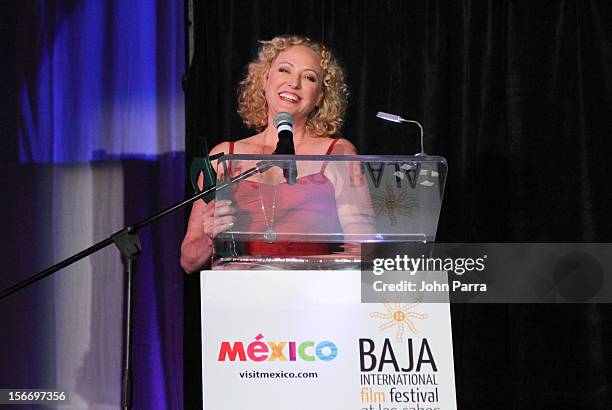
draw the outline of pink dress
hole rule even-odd
[[[236,222],[233,230],[243,232],[266,232],[269,222],[273,220],[271,228],[278,234],[278,240],[267,242],[262,235],[256,235],[255,240],[247,242],[245,253],[251,255],[274,256],[280,257],[325,254],[330,252],[330,244],[321,242],[304,242],[305,234],[315,234],[341,233],[342,229],[337,214],[334,186],[324,174],[326,163],[324,163],[319,172],[299,177],[293,186],[283,182],[278,185],[261,184],[254,181],[244,181],[238,184],[233,193],[233,205],[236,209]],[[333,139],[325,155],[329,155],[338,139]],[[230,141],[229,154],[233,153],[234,143]],[[265,213],[261,210],[263,201]]]

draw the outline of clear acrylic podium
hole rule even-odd
[[[273,156],[229,155],[219,159],[217,186],[227,185],[226,189],[219,189],[216,194],[217,201],[230,200],[236,211],[234,225],[217,236],[214,242],[215,256],[212,269],[264,269],[269,268],[292,269],[333,269],[354,268],[359,261],[359,244],[371,242],[434,242],[447,172],[446,159],[435,156]],[[234,183],[230,179],[263,164],[264,170]],[[298,172],[289,182],[282,171],[292,166]]]
[[[365,243],[434,243],[448,166],[443,158],[431,156],[261,156],[231,155],[219,158],[216,202],[231,201],[235,219],[231,226],[222,214],[215,217],[216,228],[222,232],[215,237],[212,270],[201,272],[203,406],[204,410],[264,409],[268,410],[422,408],[456,410],[454,371],[449,306],[443,303],[401,303],[397,301],[366,303],[362,301],[361,250]],[[397,405],[398,398],[419,401]]]

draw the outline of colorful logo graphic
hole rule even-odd
[[[420,304],[419,302],[405,304],[399,303],[384,303],[384,306],[387,312],[371,312],[369,316],[372,318],[378,318],[388,320],[388,321],[378,326],[378,330],[382,332],[387,329],[394,327],[397,327],[396,338],[399,343],[403,343],[404,339],[404,331],[406,326],[413,334],[419,333],[412,319],[427,319],[429,315],[413,311],[411,310]]]
[[[323,361],[330,361],[336,358],[338,351],[337,345],[330,341],[324,341],[317,343],[313,341],[303,341],[299,343],[295,341],[267,342],[261,340],[265,337],[260,333],[255,338],[255,340],[247,344],[245,350],[245,343],[241,341],[230,342],[222,340],[217,361],[246,361],[248,360],[256,362],[268,361],[293,362],[300,360],[310,362],[318,360]]]

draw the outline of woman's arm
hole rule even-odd
[[[180,261],[181,265],[186,272],[191,273],[195,271],[209,262],[212,255],[212,237],[206,234],[204,229],[205,221],[213,216],[214,200],[207,204],[200,200],[196,200],[193,204],[188,223],[186,234],[181,245],[181,256]]]
[[[221,201],[219,202],[213,201],[206,203],[200,199],[193,203],[188,222],[187,231],[185,236],[181,245],[181,254],[180,263],[184,270],[190,273],[195,272],[210,262],[212,255],[212,240],[219,233],[229,228],[234,223],[233,210],[229,201]],[[210,153],[211,156],[221,152],[227,152],[228,147],[228,143],[224,142],[213,148]],[[201,174],[198,179],[198,187],[203,190],[203,175]],[[216,161],[212,161],[213,170],[217,166]],[[214,217],[217,213],[217,217],[216,224]]]
[[[336,199],[338,216],[345,235],[355,234],[363,237],[374,234],[375,230],[372,204],[369,189],[363,177],[361,163],[357,162],[339,162],[337,167],[327,167],[328,170],[333,169],[335,174],[333,179],[336,193]],[[334,147],[331,155],[357,155],[357,151],[353,144],[342,138]]]

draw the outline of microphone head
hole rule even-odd
[[[290,126],[291,128],[293,124],[293,118],[290,113],[284,112],[280,112],[275,115],[273,122],[275,127],[278,128],[280,124],[285,124]]]

